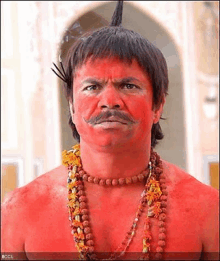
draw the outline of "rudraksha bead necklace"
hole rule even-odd
[[[121,245],[111,255],[108,259],[113,260],[119,258],[124,255],[130,244],[135,234],[138,222],[146,204],[148,205],[148,209],[144,226],[143,245],[143,253],[140,259],[145,260],[149,260],[152,258],[150,248],[150,244],[152,240],[152,235],[150,231],[150,219],[154,217],[159,219],[159,240],[154,259],[162,259],[162,255],[165,245],[166,231],[165,224],[167,200],[167,195],[165,175],[163,174],[162,163],[158,154],[151,149],[151,154],[148,168],[138,175],[130,178],[120,179],[100,179],[87,174],[83,169],[80,157],[80,144],[73,146],[73,150],[68,151],[63,151],[63,165],[68,166],[68,177],[67,181],[68,195],[68,204],[67,204],[72,231],[76,247],[80,254],[80,259],[97,259],[97,258],[94,252],[94,244],[92,231],[89,220],[89,211],[86,204],[87,200],[84,189],[84,181],[93,183],[104,186],[114,186],[127,185],[145,180],[146,182],[143,193],[142,191],[140,202],[137,209],[133,223],[130,230],[127,234]]]

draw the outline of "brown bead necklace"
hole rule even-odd
[[[89,181],[87,182],[98,184],[104,186],[106,185],[107,186],[127,185],[133,183],[141,182],[148,176],[149,172],[149,170],[147,169],[143,171],[139,175],[131,177],[114,179],[101,179],[96,177],[92,177],[92,176],[87,174],[83,169],[79,167],[79,174],[83,181]]]
[[[102,179],[89,175],[83,170],[80,157],[80,144],[73,146],[73,150],[68,151],[63,151],[63,165],[68,166],[68,175],[67,184],[68,192],[68,204],[67,204],[72,231],[76,247],[80,254],[80,259],[85,259],[94,260],[98,259],[94,251],[94,243],[92,231],[89,220],[89,211],[87,207],[87,198],[85,194],[84,182],[88,182],[104,186],[116,186],[127,185],[138,182],[145,181],[145,187],[142,193],[132,226],[120,246],[111,255],[108,259],[113,260],[117,259],[123,256],[127,250],[135,234],[140,217],[146,205],[148,205],[148,210],[145,221],[143,241],[143,253],[141,257],[142,260],[150,260],[152,257],[150,250],[150,244],[152,240],[152,235],[150,231],[150,220],[152,217],[159,219],[159,238],[158,245],[154,259],[162,259],[162,255],[165,245],[166,231],[165,226],[167,199],[167,192],[165,182],[165,176],[163,173],[162,162],[158,154],[151,149],[151,153],[149,166],[139,175],[123,179]]]

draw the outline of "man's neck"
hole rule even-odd
[[[126,148],[127,147],[123,146],[119,149],[94,148],[94,146],[90,146],[82,141],[80,142],[81,152],[81,157],[84,170],[89,174],[96,177],[103,178],[120,178],[131,177],[139,174],[148,166],[150,155],[150,146],[134,147],[134,146]]]

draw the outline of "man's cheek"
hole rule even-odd
[[[132,115],[132,117],[136,118],[137,119],[141,119],[143,120],[145,118],[150,119],[152,116],[153,111],[152,111],[148,105],[149,104],[142,104],[142,102],[137,102],[134,107],[130,109],[130,111]]]

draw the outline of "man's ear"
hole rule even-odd
[[[161,116],[163,112],[163,108],[166,101],[166,100],[165,96],[163,96],[161,104],[159,105],[160,106],[154,109],[154,115],[153,122],[155,125],[158,121],[159,122]]]
[[[74,123],[74,110],[73,103],[74,102],[70,101],[69,102],[70,113],[72,118],[72,122]]]

